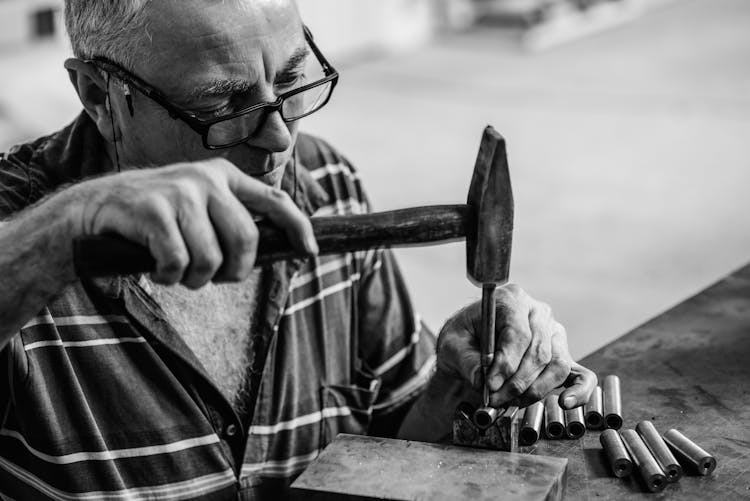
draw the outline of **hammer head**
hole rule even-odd
[[[514,207],[504,139],[493,127],[487,126],[484,131],[470,186],[467,203],[472,208],[474,223],[467,234],[467,274],[476,285],[488,284],[502,285],[508,281],[512,241]]]

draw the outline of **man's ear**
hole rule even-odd
[[[113,121],[112,112],[108,98],[108,88],[107,80],[94,65],[75,58],[65,60],[64,66],[86,112],[95,123],[101,135],[110,143],[120,139],[120,131],[117,121]]]

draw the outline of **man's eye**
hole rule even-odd
[[[205,110],[198,110],[195,112],[199,118],[208,119],[220,117],[231,113],[234,111],[234,107],[230,104],[226,104],[217,109]]]
[[[277,81],[277,86],[284,88],[299,86],[306,80],[306,73],[301,73],[299,74],[290,76],[283,79],[284,80]]]

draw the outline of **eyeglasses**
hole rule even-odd
[[[279,95],[275,101],[258,103],[224,115],[213,118],[201,118],[198,113],[187,111],[172,103],[158,90],[112,61],[99,57],[84,61],[115,77],[134,88],[166,110],[172,118],[181,120],[202,137],[204,147],[213,150],[231,147],[242,143],[253,137],[262,127],[269,114],[279,111],[284,122],[289,123],[314,113],[327,104],[338,81],[339,74],[329,63],[315,44],[311,33],[305,25],[304,30],[305,39],[323,70],[323,77],[317,80]]]

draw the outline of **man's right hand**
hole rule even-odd
[[[285,231],[291,243],[302,252],[316,254],[318,249],[310,222],[284,191],[267,185],[244,174],[226,159],[218,159],[132,171],[85,181],[69,189],[77,192],[76,200],[80,200],[75,215],[79,223],[74,222],[74,237],[116,233],[148,248],[156,263],[156,271],[151,275],[154,281],[164,284],[181,283],[191,288],[198,288],[210,281],[241,281],[248,276],[254,265],[258,241],[258,232],[252,214],[265,216]]]

